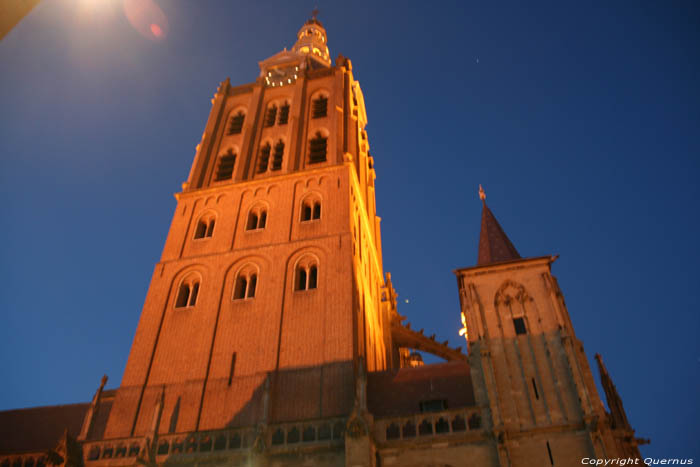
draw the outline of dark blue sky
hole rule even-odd
[[[479,182],[484,185],[491,208],[522,256],[561,254],[554,266],[576,329],[592,365],[594,352],[602,353],[638,435],[653,439],[642,454],[657,457],[700,457],[700,346],[698,178],[700,174],[700,11],[697,1],[640,2],[468,2],[320,3],[320,18],[328,32],[331,55],[347,55],[364,92],[369,118],[368,131],[377,173],[377,203],[382,225],[385,264],[401,297],[399,311],[419,327],[461,346],[458,296],[453,269],[475,264],[480,220]],[[110,375],[109,388],[118,386],[154,265],[158,261],[175,204],[172,195],[185,180],[218,83],[230,75],[233,85],[255,81],[258,62],[293,44],[296,33],[317,2],[160,1],[169,25],[163,40],[149,40],[129,25],[119,0],[43,0],[0,44],[0,308],[3,314],[0,329],[0,409],[89,401],[103,373]]]

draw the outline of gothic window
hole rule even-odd
[[[402,428],[402,437],[406,438],[407,437],[415,437],[416,435],[416,427],[413,421],[409,420],[408,420]]]
[[[266,220],[267,214],[265,208],[261,206],[252,209],[249,213],[247,222],[246,226],[246,230],[255,230],[264,229],[266,225]]]
[[[449,431],[449,423],[442,417],[440,417],[437,421],[435,425],[435,432],[438,433],[448,433]]]
[[[245,114],[240,110],[236,115],[232,116],[230,120],[227,134],[230,135],[236,134],[240,134],[242,130],[243,123],[245,118]]]
[[[194,237],[195,239],[208,238],[212,237],[215,223],[215,218],[212,213],[204,216],[198,221]]]
[[[318,269],[316,264],[312,262],[307,262],[309,263],[297,265],[295,290],[302,291],[316,289],[318,284]]]
[[[260,157],[258,162],[258,166],[257,173],[263,173],[267,171],[271,152],[271,146],[269,143],[265,143],[260,150]]]
[[[519,317],[517,318],[513,318],[513,322],[516,334],[517,335],[526,334],[527,332],[525,322],[523,317]]]
[[[129,452],[128,453],[129,457],[135,457],[139,455],[141,448],[140,450],[140,445],[136,443],[132,443],[129,448]]]
[[[289,122],[288,121],[290,106],[286,101],[280,108],[279,110],[278,125],[285,125]]]
[[[95,446],[92,446],[88,454],[88,460],[98,460],[100,455],[100,450],[99,446],[93,445]]]
[[[257,274],[253,273],[245,274],[247,273],[241,273],[237,278],[235,283],[234,294],[234,299],[243,299],[254,298],[255,296],[257,281]]]
[[[165,440],[164,440],[159,443],[158,447],[157,454],[160,455],[168,454],[169,448],[169,441]]]
[[[199,450],[201,452],[206,452],[211,451],[212,445],[212,439],[209,435],[206,435],[200,439]]]
[[[306,200],[302,203],[301,216],[301,221],[303,222],[320,219],[321,211],[321,205],[320,201],[316,200]]]
[[[280,445],[284,443],[284,434],[283,429],[279,428],[273,433],[271,441],[272,445]]]
[[[432,435],[433,433],[433,428],[432,424],[428,419],[424,419],[421,423],[418,428],[419,430],[419,435],[423,436],[424,435]]]
[[[220,156],[218,166],[217,168],[215,181],[228,180],[232,178],[236,155],[230,148],[225,155]]]
[[[312,426],[306,426],[303,431],[302,434],[302,441],[305,442],[311,442],[316,440],[316,431],[314,427]]]
[[[318,432],[318,439],[319,441],[328,440],[331,438],[331,428],[329,424],[328,423],[324,423],[319,427]]]
[[[474,413],[469,417],[468,422],[468,426],[470,430],[473,429],[477,429],[481,428],[481,418],[478,414]]]
[[[229,441],[229,449],[240,449],[242,445],[242,442],[241,437],[239,433],[234,433],[230,436]]]
[[[386,431],[386,438],[387,440],[398,439],[399,437],[399,426],[395,423],[392,422],[387,428]]]
[[[452,421],[452,431],[465,431],[466,429],[466,423],[464,419],[461,415],[456,415],[454,419]]]
[[[191,436],[187,438],[185,451],[188,453],[194,452],[196,449],[197,440],[196,439],[192,434]]]
[[[176,303],[176,308],[194,307],[196,304],[200,283],[198,279],[194,277],[190,277],[182,282],[179,288]]]
[[[214,451],[223,450],[226,448],[226,438],[224,435],[220,434],[216,436],[214,443]]]
[[[295,426],[294,425],[287,433],[287,443],[290,444],[294,443],[298,443],[300,438],[299,429]]]
[[[271,170],[280,170],[282,166],[283,157],[284,151],[285,146],[283,141],[279,140],[275,146],[274,151],[272,163]]]
[[[274,126],[277,114],[277,107],[275,104],[271,104],[268,108],[266,112],[264,123],[265,128],[266,127],[270,127]]]
[[[312,118],[322,118],[327,116],[327,110],[328,98],[325,96],[321,95],[312,101]]]
[[[317,132],[315,137],[310,140],[309,147],[309,163],[311,164],[325,162],[327,159],[327,138],[323,136],[322,132]]]

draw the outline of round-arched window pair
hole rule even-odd
[[[178,308],[194,307],[196,305],[198,294],[200,287],[200,279],[198,275],[189,275],[182,281],[178,290],[175,307]]]
[[[208,213],[200,217],[200,218],[195,229],[194,239],[208,238],[212,237],[214,229],[216,216],[212,213]]]
[[[304,291],[316,289],[318,285],[318,265],[316,260],[312,258],[305,258],[297,264],[295,274],[295,290],[300,291]]]

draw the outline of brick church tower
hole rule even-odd
[[[255,83],[234,87],[226,80],[219,87],[187,181],[183,183],[160,263],[156,265],[122,382],[107,423],[105,437],[141,436],[152,430],[156,405],[161,404],[157,431],[162,433],[204,430],[232,426],[347,415],[353,407],[359,361],[371,372],[390,367],[391,343],[386,309],[379,300],[384,287],[379,222],[375,209],[374,172],[365,125],[367,121],[361,88],[353,77],[351,62],[341,56],[331,65],[325,28],[313,17],[301,27],[294,46],[260,62],[260,75]]]
[[[509,467],[581,465],[582,459],[640,458],[638,444],[615,387],[599,356],[598,363],[609,411],[599,397],[581,342],[577,340],[562,294],[550,270],[556,256],[521,258],[484,200],[477,265],[456,270],[468,355],[412,328],[400,314],[390,275],[383,272],[380,226],[375,203],[373,158],[369,155],[365,101],[349,60],[341,56],[331,63],[325,28],[314,16],[300,28],[294,46],[260,62],[260,76],[252,83],[234,87],[226,80],[219,86],[187,180],[183,183],[160,261],[155,267],[120,388],[105,391],[105,376],[90,403],[0,411],[0,467],[92,467],[180,465],[249,466],[419,467],[476,465]],[[435,354],[446,362],[426,365],[416,350]]]

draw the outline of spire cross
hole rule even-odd
[[[485,201],[486,197],[485,192],[483,189],[481,184],[479,184],[479,196],[482,201]]]

